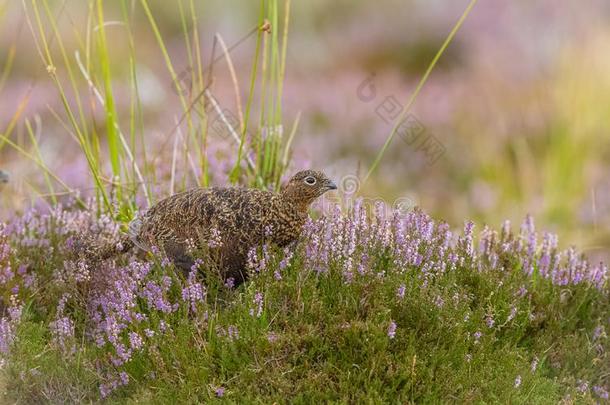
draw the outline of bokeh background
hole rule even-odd
[[[610,249],[610,2],[599,0],[570,1],[566,0],[487,0],[478,2],[431,75],[411,110],[421,136],[434,140],[443,152],[432,157],[414,143],[396,136],[375,172],[359,189],[360,194],[392,200],[408,197],[432,215],[458,228],[466,218],[498,227],[505,218],[519,223],[528,212],[534,215],[538,227],[558,232],[564,245],[573,243],[592,256],[604,256]],[[289,128],[301,116],[292,149],[292,169],[311,167],[323,169],[338,179],[364,175],[392,129],[392,108],[406,103],[434,55],[469,2],[465,0],[386,0],[380,1],[312,0],[292,1],[283,102],[284,127]],[[0,1],[0,129],[29,153],[41,155],[49,168],[68,184],[85,192],[92,185],[84,155],[59,118],[64,117],[61,98],[41,57],[25,15],[33,10],[19,1]],[[147,153],[161,156],[156,168],[160,194],[169,175],[174,129],[181,112],[177,91],[140,2],[123,1],[129,10],[136,51],[131,52],[121,20],[121,2],[105,1],[105,17],[118,118],[129,127],[129,65],[133,54],[138,80]],[[230,52],[242,102],[246,98],[256,38],[247,35],[257,24],[257,2],[202,0],[196,2],[202,57],[207,64],[211,59],[214,35],[218,33],[228,45],[240,43]],[[10,172],[11,182],[0,186],[0,215],[5,218],[39,201],[45,182],[42,170],[13,148],[0,140],[0,169]],[[48,1],[49,10],[57,16],[57,25],[67,57],[73,59],[78,48],[83,56],[83,37],[92,22],[87,20],[89,1]],[[150,6],[178,73],[189,70],[189,64],[179,11],[175,2],[151,1]],[[230,138],[220,133],[208,139],[212,183],[224,184],[237,148]],[[213,65],[213,91],[225,110],[237,113],[234,85],[225,59]],[[103,130],[103,113],[90,94],[92,123]],[[37,138],[37,148],[33,150],[26,119]],[[59,59],[61,51],[57,40],[49,46]],[[90,91],[80,77],[84,96]]]

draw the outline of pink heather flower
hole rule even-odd
[[[345,285],[350,285],[353,281],[353,273],[350,271],[344,271],[342,275],[343,275],[343,281]]]
[[[486,225],[481,233],[479,245],[479,253],[483,255],[490,255],[495,239],[495,233]]]
[[[172,284],[172,278],[166,275],[167,276],[163,276],[161,281],[161,285],[164,289],[166,291],[170,288]]]
[[[65,316],[57,318],[52,322],[50,323],[49,328],[51,331],[54,340],[62,349],[67,350],[66,341],[74,336],[74,325],[72,320]]]
[[[227,335],[230,340],[238,340],[239,338],[239,334],[238,329],[236,326],[230,325],[227,329]]]
[[[115,366],[119,366],[128,362],[131,360],[132,352],[132,350],[127,348],[123,343],[114,343],[115,350],[118,357],[118,358],[113,359],[113,364],[114,362]]]
[[[584,380],[579,380],[577,381],[578,385],[576,388],[576,390],[582,393],[586,393],[584,392],[588,391],[589,385],[588,381]]]
[[[601,261],[595,268],[590,271],[588,279],[592,284],[596,286],[596,288],[600,290],[603,288],[604,284],[610,275],[608,271],[608,266]]]
[[[224,396],[225,390],[223,387],[218,387],[217,389],[216,387],[215,393],[218,398],[220,398]]]
[[[118,374],[118,379],[116,376],[108,378],[107,382],[100,384],[99,389],[101,398],[103,399],[107,397],[114,391],[121,386],[127,385],[129,381],[129,375],[123,371]]]
[[[360,261],[358,264],[357,271],[360,275],[364,275],[366,274],[366,270],[365,263],[364,261]],[[364,255],[363,256],[364,258]]]
[[[0,317],[0,353],[8,354],[10,347],[14,341],[17,326],[21,318],[22,306],[17,304],[17,300],[15,296],[11,296],[10,300],[11,302],[11,306],[8,310],[8,317]]]
[[[482,337],[482,333],[481,331],[477,331],[473,334],[474,340],[475,338],[474,343],[477,344],[480,342],[480,338]]]
[[[524,235],[529,235],[535,232],[535,227],[533,218],[531,214],[527,214],[521,226],[521,233]]]
[[[130,345],[132,349],[137,351],[143,347],[143,341],[140,335],[136,332],[131,332],[130,331],[129,336]]]
[[[280,261],[279,266],[278,265],[280,271],[284,270],[289,266],[291,261],[293,257],[293,253],[290,249],[286,248],[285,250],[284,248],[284,258]]]
[[[22,314],[23,306],[18,304],[18,301],[16,296],[11,296],[10,299],[11,306],[9,307],[7,313],[8,311],[9,319],[13,322],[17,323],[20,319]]]
[[[511,321],[516,316],[517,312],[517,309],[514,305],[511,309],[511,311],[508,317],[507,316],[507,321]]]
[[[488,328],[493,328],[495,321],[491,315],[487,315],[486,320],[486,324]]]
[[[397,290],[397,297],[401,300],[404,298],[405,294],[406,287],[403,283],[402,286],[401,284]]]
[[[262,254],[259,258],[256,248],[250,249],[248,253],[247,258],[246,268],[255,274],[263,272],[267,268],[267,264],[269,260],[269,254],[268,247],[265,243],[262,248]]]
[[[112,392],[111,389],[108,384],[103,383],[99,385],[100,397],[103,399],[107,397]]]
[[[158,247],[153,245],[152,247],[151,245],[151,253],[155,256],[160,256],[161,252],[159,248]],[[192,241],[188,240],[187,240],[187,244],[191,245],[188,243]]]
[[[515,379],[514,383],[514,387],[517,388],[519,388],[521,384],[522,380],[520,375],[518,375]]]
[[[358,268],[357,270],[360,275],[365,275],[367,272],[367,268],[369,260],[369,256],[365,253],[363,253],[359,261]]]
[[[206,294],[205,290],[202,284],[196,281],[197,270],[195,269],[190,272],[188,277],[187,284],[182,290],[182,297],[183,301],[190,304],[190,311],[196,312],[198,303],[202,303],[204,301]]]
[[[127,385],[129,381],[129,377],[127,373],[123,371],[119,373],[119,377],[122,384],[123,385]]]
[[[258,292],[256,292],[252,302],[254,304],[254,308],[251,308],[249,312],[251,316],[255,316],[258,318],[262,315],[263,309],[263,297],[262,293]]]
[[[473,233],[475,225],[473,221],[467,221],[464,225],[463,235],[460,239],[460,244],[463,252],[468,259],[474,260],[475,258],[474,254],[473,237]]]
[[[390,339],[394,339],[395,337],[397,327],[396,323],[392,320],[390,323],[389,328],[388,326],[387,334]]]
[[[83,282],[91,280],[91,273],[88,264],[83,260],[75,261],[68,260],[63,263],[63,269],[56,269],[54,276],[62,282],[67,282],[71,280],[78,282]]]
[[[169,286],[165,285],[161,286],[156,283],[152,281],[148,281],[139,295],[147,301],[147,306],[151,309],[157,310],[166,313],[170,313],[173,309],[170,303],[166,300],[165,296],[167,291],[169,290]]]
[[[274,343],[276,342],[278,338],[277,334],[273,332],[269,332],[267,335],[267,339],[269,343]]]
[[[0,320],[0,353],[8,354],[10,347],[14,341],[15,325],[9,321],[3,316]]]
[[[604,387],[600,386],[593,386],[593,390],[595,394],[599,397],[603,399],[609,399],[609,394],[607,390]]]
[[[8,283],[13,279],[14,275],[14,273],[11,268],[10,265],[4,268],[0,268],[0,285],[4,285]]]
[[[191,267],[191,271],[189,274],[189,279],[191,274],[191,273],[195,273],[201,269],[204,263],[203,260],[198,258],[198,259],[195,260],[193,265]]]
[[[137,312],[133,314],[133,319],[138,322],[143,322],[148,320],[148,319],[147,315],[142,313]]]

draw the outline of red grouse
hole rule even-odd
[[[162,200],[148,210],[142,217],[135,220],[130,224],[129,234],[124,236],[119,243],[98,249],[89,249],[88,257],[93,260],[100,261],[128,251],[135,246],[147,252],[156,247],[164,251],[168,258],[185,271],[189,271],[194,263],[191,251],[201,249],[210,252],[224,278],[232,277],[237,285],[247,278],[245,267],[248,251],[267,242],[284,247],[297,240],[308,217],[308,208],[315,200],[326,192],[338,188],[323,172],[307,170],[297,173],[276,192],[234,187],[227,188],[217,187],[190,190]]]

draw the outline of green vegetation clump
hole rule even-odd
[[[500,234],[486,227],[475,240],[472,222],[458,235],[420,211],[386,213],[381,205],[371,217],[358,203],[349,213],[336,213],[308,223],[298,246],[284,250],[264,245],[249,255],[250,281],[236,289],[230,280],[218,280],[205,260],[198,260],[187,278],[160,254],[144,260],[131,255],[93,269],[73,259],[71,248],[76,233],[86,228],[112,240],[118,229],[106,218],[97,219],[88,211],[56,209],[49,214],[31,213],[2,227],[0,256],[5,314],[0,326],[3,401],[26,403],[96,402],[103,399],[115,403],[311,403],[318,400],[342,403],[426,403],[457,402],[512,403],[603,402],[607,398],[609,367],[607,333],[610,309],[606,266],[590,264],[572,249],[558,250],[556,236],[537,233],[530,217],[516,233],[506,223]]]

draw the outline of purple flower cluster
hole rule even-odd
[[[66,353],[73,353],[76,349],[74,345],[70,345],[70,341],[74,336],[74,322],[70,317],[65,314],[65,306],[70,296],[69,294],[64,294],[59,300],[54,321],[51,322],[49,326],[53,337],[53,341]]]
[[[510,222],[505,222],[500,234],[486,226],[478,236],[479,244],[478,250],[474,248],[474,223],[466,221],[462,234],[455,238],[446,223],[435,221],[420,210],[414,210],[404,214],[383,215],[386,211],[377,203],[374,217],[369,221],[365,207],[357,200],[348,215],[343,215],[338,208],[329,215],[318,220],[309,220],[305,226],[306,244],[304,248],[306,265],[320,274],[327,273],[331,267],[341,269],[344,281],[347,285],[358,276],[363,276],[369,272],[369,253],[374,250],[390,253],[397,272],[404,272],[414,269],[418,270],[424,286],[432,279],[444,273],[468,266],[483,272],[507,271],[514,270],[503,267],[508,263],[512,263],[527,276],[547,279],[550,283],[560,286],[587,283],[599,289],[605,288],[608,278],[608,267],[602,263],[592,265],[572,247],[565,250],[558,250],[556,235],[545,233],[540,239],[531,216],[526,218],[518,234],[512,232]],[[494,325],[491,317],[487,323]],[[353,270],[357,263],[357,272]],[[383,277],[383,271],[378,276]],[[403,294],[397,291],[399,297]]]
[[[234,325],[229,325],[226,329],[221,327],[217,327],[216,332],[217,336],[226,338],[230,341],[234,341],[239,339],[239,332],[238,328]]]
[[[21,319],[21,317],[23,306],[19,304],[15,296],[11,296],[10,303],[7,312],[7,316],[0,317],[0,360],[3,354],[4,355],[8,354],[12,344],[14,342],[16,329]]]
[[[128,266],[120,268],[108,266],[103,273],[97,273],[99,279],[93,281],[98,283],[89,300],[89,315],[93,323],[92,336],[99,346],[109,345],[114,349],[113,364],[119,366],[129,361],[133,353],[141,350],[144,345],[144,339],[138,331],[144,329],[150,331],[145,334],[149,336],[154,335],[147,313],[169,314],[180,308],[178,303],[172,304],[169,300],[169,290],[172,284],[171,277],[163,276],[159,282],[148,278],[152,264],[133,261]]]
[[[249,310],[250,315],[258,318],[262,316],[263,310],[264,299],[263,294],[257,291],[254,296],[252,303],[253,307]]]
[[[10,258],[13,252],[8,240],[8,234],[5,225],[0,222],[0,307],[7,305],[7,314],[0,313],[0,360],[2,360],[2,355],[8,354],[15,337],[16,328],[21,318],[22,307],[16,295],[19,291],[19,284],[16,283],[15,276],[11,263]],[[22,274],[25,272],[21,267],[17,274]]]
[[[594,392],[599,398],[607,400],[609,399],[609,393],[604,387],[600,386],[593,386],[593,390]]]
[[[401,300],[403,299],[405,295],[406,287],[404,284],[401,284],[398,288],[396,294],[399,300]]]
[[[282,271],[286,270],[286,269],[290,264],[293,258],[294,251],[288,248],[285,248],[283,253],[284,257],[283,257],[274,273],[274,278],[278,281],[282,280]]]
[[[263,245],[260,254],[256,248],[252,248],[248,253],[246,266],[248,271],[252,274],[255,275],[264,271],[267,267],[270,260],[270,253],[269,248],[267,244]]]
[[[387,334],[390,339],[394,339],[395,338],[397,326],[395,322],[393,321],[391,321],[388,327]]]
[[[119,388],[119,387],[127,385],[129,382],[129,377],[126,372],[122,371],[117,376],[111,375],[107,377],[107,381],[101,384],[99,388],[101,398],[105,398],[109,396],[112,392]]]
[[[170,313],[176,310],[177,306],[169,302],[168,297],[169,290],[172,284],[171,278],[167,276],[163,276],[160,282],[151,281],[147,281],[140,291],[139,295],[146,300],[147,305],[150,310],[163,312],[164,313]]]
[[[8,286],[9,282],[11,282],[14,276],[14,273],[11,266],[10,261],[10,256],[12,252],[11,246],[8,241],[8,237],[5,230],[5,226],[0,223],[0,286]]]
[[[76,235],[86,234],[97,235],[100,239],[111,240],[118,240],[119,226],[110,216],[103,215],[96,219],[95,213],[99,211],[95,201],[91,199],[86,202],[86,209],[69,209],[61,203],[45,211],[35,208],[26,211],[23,216],[14,218],[7,226],[7,231],[13,241],[22,248],[34,248],[39,250],[43,247],[48,254],[54,253],[56,249],[66,251],[73,247]],[[64,246],[53,246],[52,237],[63,236],[67,238]]]
[[[488,328],[493,328],[494,324],[495,326],[495,321],[492,315],[487,315],[485,319],[486,324]]]
[[[198,304],[203,302],[206,296],[205,287],[201,283],[197,281],[197,275],[198,269],[196,268],[190,272],[188,277],[187,284],[182,290],[182,297],[183,301],[189,304],[189,307],[192,312],[196,312]]]

